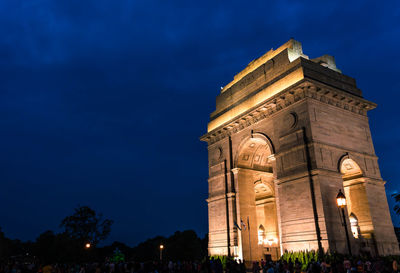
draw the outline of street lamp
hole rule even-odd
[[[85,246],[86,249],[88,249],[92,246],[91,245],[90,243],[86,243]]]
[[[160,248],[160,261],[162,261],[162,252],[164,248],[164,247],[161,243]]]
[[[342,212],[343,224],[345,231],[347,244],[348,250],[349,255],[352,256],[351,248],[350,243],[347,226],[344,209],[346,205],[346,198],[344,194],[343,194],[341,190],[339,190],[339,192],[336,198],[338,207],[340,208]]]

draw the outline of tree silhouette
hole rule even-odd
[[[56,241],[56,236],[53,231],[48,230],[39,235],[39,236],[36,240],[36,254],[43,262],[47,263],[51,263],[51,262],[56,260],[57,257],[56,252],[57,248]]]
[[[395,201],[398,203],[400,203],[400,193],[399,193],[392,194],[392,197],[394,197]],[[398,204],[396,204],[394,207],[394,211],[395,211],[397,215],[400,215],[400,205]]]
[[[93,245],[97,244],[101,241],[107,238],[111,230],[111,226],[113,223],[113,221],[108,219],[102,219],[102,215],[97,213],[93,210],[87,206],[80,206],[75,209],[74,214],[63,219],[59,227],[63,227],[65,230],[65,234],[71,238],[83,244],[89,242]]]
[[[168,260],[177,261],[189,261],[200,260],[207,255],[207,239],[200,239],[193,230],[188,230],[184,231],[178,231],[169,237],[167,238],[159,236],[149,239],[137,245],[128,252],[132,253],[129,257],[136,261],[148,261],[160,259],[160,245],[164,245],[163,254],[163,260],[170,261]]]
[[[6,242],[7,238],[5,237],[4,233],[1,228],[0,226],[0,259],[4,257],[6,252]]]

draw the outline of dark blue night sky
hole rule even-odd
[[[400,161],[399,157],[400,131],[399,99],[400,29],[400,2],[396,0],[377,3],[373,1],[225,1],[151,1],[67,0],[63,1],[41,0],[2,0],[0,4],[0,170],[0,225],[7,237],[33,240],[46,229],[58,230],[59,222],[78,205],[88,205],[115,221],[108,243],[117,240],[133,245],[156,235],[171,235],[175,230],[193,229],[202,237],[208,230],[206,201],[208,169],[206,144],[199,141],[199,136],[205,133],[209,115],[215,108],[215,98],[221,88],[252,60],[260,56],[272,47],[276,48],[292,37],[302,42],[304,52],[312,58],[328,53],[335,56],[338,68],[345,74],[355,78],[366,99],[378,103],[378,108],[370,112],[371,130],[391,206],[393,205],[390,194],[400,189]],[[399,225],[400,219],[394,216],[394,224]]]

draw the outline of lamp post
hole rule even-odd
[[[88,249],[92,246],[91,245],[90,243],[86,243],[85,246],[86,249]]]
[[[344,209],[346,205],[346,198],[344,194],[343,194],[341,190],[339,190],[339,192],[336,198],[338,207],[341,209],[343,221],[343,225],[345,230],[347,244],[348,250],[349,255],[352,256],[350,241],[349,237],[348,232]]]
[[[162,252],[164,248],[164,247],[161,243],[160,248],[160,261],[162,261]]]

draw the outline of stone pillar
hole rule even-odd
[[[374,239],[376,243],[378,254],[382,256],[388,255],[399,254],[399,247],[392,223],[390,214],[386,195],[384,185],[384,181],[374,179],[366,178],[365,189],[370,209],[370,214],[373,222],[374,234]]]
[[[237,182],[238,186],[237,188],[238,218],[238,222],[243,221],[246,226],[246,230],[242,228],[241,235],[241,240],[243,259],[247,261],[258,259],[257,252],[258,241],[257,234],[257,220],[255,200],[254,183],[254,171],[245,169],[239,169],[237,177]],[[248,225],[250,223],[250,231]]]
[[[324,251],[330,250],[340,253],[347,254],[348,250],[345,232],[342,222],[342,216],[341,211],[338,207],[336,201],[336,197],[340,189],[343,193],[343,180],[340,174],[341,173],[329,171],[319,169],[314,171],[314,180],[318,185],[319,190],[318,197],[320,201],[320,206],[318,207],[319,215],[324,216],[321,220],[321,234]],[[358,254],[359,249],[358,244],[352,236],[348,214],[348,210],[346,208],[345,213],[346,224],[348,228],[349,236],[353,254]]]
[[[233,218],[238,226],[240,227],[241,223],[240,221],[241,217],[239,206],[240,204],[239,199],[240,201],[239,188],[238,182],[239,170],[241,169],[235,168],[231,170],[234,178],[234,186],[236,191],[235,202],[235,217]],[[233,256],[238,258],[239,259],[243,260],[242,236],[242,232],[234,225],[236,237],[235,238],[235,243]]]
[[[365,178],[361,177],[355,179],[344,181],[344,191],[347,201],[347,209],[349,216],[352,212],[357,218],[360,229],[361,234],[364,238],[369,239],[373,236],[374,230],[370,210],[370,205],[367,198]]]

